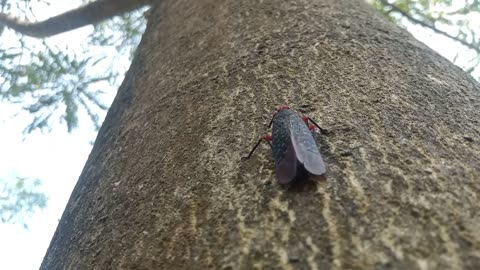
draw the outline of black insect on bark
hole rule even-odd
[[[264,140],[269,143],[273,151],[275,161],[277,181],[281,184],[288,184],[294,180],[303,178],[309,174],[321,176],[325,174],[326,170],[323,160],[313,135],[315,126],[319,129],[321,133],[326,133],[326,130],[322,129],[317,123],[307,116],[302,116],[288,106],[284,105],[279,108],[272,118],[269,127],[273,124],[272,135],[266,135],[261,137],[247,157],[241,158],[244,160],[250,158],[260,143]]]

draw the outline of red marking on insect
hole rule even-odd
[[[267,141],[272,141],[273,137],[272,139],[272,135],[265,135],[260,138]]]
[[[302,116],[304,122],[307,124],[308,124],[308,121],[309,117],[305,115]]]
[[[297,179],[309,174],[314,175],[325,175],[326,169],[323,160],[313,135],[315,126],[319,129],[321,133],[326,134],[327,130],[323,129],[314,121],[310,117],[301,115],[286,105],[283,105],[278,108],[271,121],[269,127],[273,124],[272,135],[268,135],[262,136],[252,149],[248,156],[241,159],[249,159],[262,141],[267,141],[272,148],[276,165],[276,176],[280,184],[287,184]]]

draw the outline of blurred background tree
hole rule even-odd
[[[127,55],[131,58],[145,28],[146,21],[143,15],[145,8],[112,19],[94,26],[91,33],[80,46],[80,50],[72,50],[69,44],[60,45],[48,38],[42,39],[31,38],[2,27],[1,35],[2,41],[0,45],[0,96],[2,101],[18,104],[20,110],[28,113],[31,117],[31,121],[23,131],[28,134],[37,129],[49,129],[54,121],[59,121],[65,124],[69,132],[79,125],[79,111],[86,112],[96,129],[100,128],[101,122],[99,115],[108,109],[103,97],[106,86],[116,86],[125,72],[129,65],[122,65],[123,69],[118,67],[118,57]],[[31,22],[38,21],[35,11],[48,9],[53,0],[4,0],[0,2],[1,12]],[[79,6],[83,1],[75,1]]]
[[[450,48],[456,54],[451,61],[458,66],[474,76],[478,81],[480,78],[478,67],[480,60],[480,0],[367,0],[371,4],[393,22],[411,31],[411,27],[414,26],[423,28],[429,32],[431,36],[439,36],[447,38],[455,42],[458,46]],[[421,37],[416,34],[416,38],[421,40],[432,48],[432,44],[428,44],[429,37]]]
[[[17,223],[21,224],[26,228],[28,228],[27,223],[28,217],[38,209],[46,207],[47,203],[47,197],[39,190],[40,180],[36,179],[30,179],[19,177],[17,177],[13,180],[8,181],[0,178],[0,220],[4,223]]]
[[[30,119],[24,130],[25,135],[37,130],[49,130],[55,122],[64,123],[69,132],[80,126],[84,127],[80,115],[87,115],[91,125],[98,129],[102,123],[104,114],[110,101],[106,96],[113,96],[113,93],[106,93],[104,89],[117,89],[130,63],[119,64],[119,56],[128,55],[131,60],[146,25],[143,8],[111,19],[95,26],[78,49],[72,50],[67,41],[61,44],[51,38],[37,39],[27,37],[0,25],[0,98],[4,104],[18,104],[18,112],[13,115],[28,114]],[[427,44],[437,36],[443,36],[457,43],[452,49],[456,51],[456,55],[450,60],[479,79],[478,70],[480,59],[480,40],[478,36],[480,29],[480,5],[478,0],[367,0],[377,9],[393,22],[410,30],[417,26],[426,29],[433,35],[423,40]],[[46,197],[40,193],[26,189],[25,179],[19,177],[14,185],[2,180],[3,190],[0,199],[0,216],[2,222],[18,221],[38,208],[46,207]],[[46,18],[40,16],[52,3],[66,0],[0,0],[0,12],[33,22]],[[72,1],[76,6],[90,1]],[[37,180],[33,186],[34,190],[41,183]]]

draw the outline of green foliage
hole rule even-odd
[[[125,71],[116,69],[115,63],[118,59],[118,55],[132,55],[139,41],[145,26],[145,20],[141,11],[137,11],[108,21],[104,23],[97,25],[80,52],[74,52],[68,48],[60,48],[51,44],[47,39],[41,41],[15,34],[10,30],[4,31],[0,38],[8,36],[17,35],[19,40],[14,44],[0,43],[0,99],[5,102],[19,104],[19,109],[29,113],[32,120],[25,129],[24,133],[30,133],[36,129],[47,130],[57,121],[64,122],[69,132],[79,126],[79,112],[85,112],[97,130],[101,124],[99,114],[108,109],[107,105],[102,102],[103,89],[109,86],[114,86]],[[0,4],[3,13],[13,13],[26,14],[35,9],[30,8],[31,0],[15,1],[3,0]]]
[[[114,47],[120,55],[128,54],[132,58],[135,50],[140,41],[141,36],[145,30],[146,21],[143,15],[147,8],[143,8],[111,19],[103,23],[94,26],[95,31],[89,37],[88,43],[92,46],[103,46]]]
[[[38,128],[42,129],[48,127],[50,118],[61,110],[60,117],[66,122],[69,132],[79,124],[77,115],[79,105],[83,106],[90,116],[94,124],[99,125],[97,115],[91,108],[106,110],[107,106],[102,103],[98,97],[99,90],[93,91],[89,86],[98,82],[111,80],[117,74],[109,74],[101,76],[90,74],[87,69],[94,67],[102,58],[95,59],[95,56],[88,56],[84,53],[82,57],[73,54],[69,54],[57,48],[53,49],[43,42],[44,51],[25,53],[28,49],[24,49],[24,54],[0,51],[0,96],[5,100],[15,103],[22,104],[23,109],[33,115],[33,121],[28,126],[25,131],[29,133]],[[21,57],[26,57],[30,60],[22,64]]]
[[[39,180],[32,180],[30,179],[17,177],[14,184],[0,178],[0,221],[3,223],[18,223],[23,224],[24,227],[27,228],[26,222],[28,217],[32,215],[36,210],[45,208],[47,204],[47,198],[43,193],[38,191],[38,188],[41,184]]]
[[[465,70],[471,73],[476,70],[480,62],[480,37],[478,36],[480,29],[480,23],[477,18],[480,14],[480,1],[476,0],[455,1],[451,0],[368,0],[372,5],[386,16],[392,21],[400,25],[404,25],[407,23],[418,25],[431,30],[435,33],[450,38],[472,53],[466,53],[458,54],[453,61],[458,64]],[[457,63],[457,60],[463,55],[468,59],[462,59],[462,63]]]

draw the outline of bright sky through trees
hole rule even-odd
[[[25,230],[21,224],[0,224],[0,269],[37,269],[41,262],[72,190],[76,182],[91,149],[91,143],[95,139],[96,131],[89,122],[89,116],[83,111],[79,111],[80,126],[71,133],[67,132],[64,124],[53,122],[50,132],[42,133],[39,129],[27,135],[22,132],[28,124],[31,116],[25,112],[13,117],[19,110],[19,105],[6,102],[0,102],[0,178],[11,179],[17,176],[42,179],[41,191],[45,192],[49,199],[47,208],[34,214],[28,223],[30,230]],[[406,24],[415,37],[428,45],[451,61],[456,58],[459,65],[466,64],[461,62],[471,58],[468,51],[457,43],[445,37],[436,35],[432,32],[406,22]],[[93,30],[90,26],[49,38],[48,43],[64,50],[68,53],[75,51],[81,52],[86,38]],[[51,6],[33,3],[32,9],[36,10],[37,20],[42,20],[70,9],[77,5],[78,1],[53,1]],[[129,55],[120,55],[111,47],[107,52],[102,52],[115,59],[116,66],[120,72],[124,72],[128,66]],[[110,105],[120,81],[114,87],[104,83],[98,86],[107,93],[101,97],[105,104]],[[13,43],[17,42],[17,36],[12,33],[6,33],[2,38],[2,43],[9,42]],[[480,25],[480,17],[471,17],[472,25]],[[97,67],[99,73],[107,67],[101,65]],[[477,79],[480,75],[478,70],[473,74]],[[105,112],[100,112],[102,120]],[[94,48],[91,50],[99,50],[102,48]],[[459,53],[462,57],[456,57]]]

